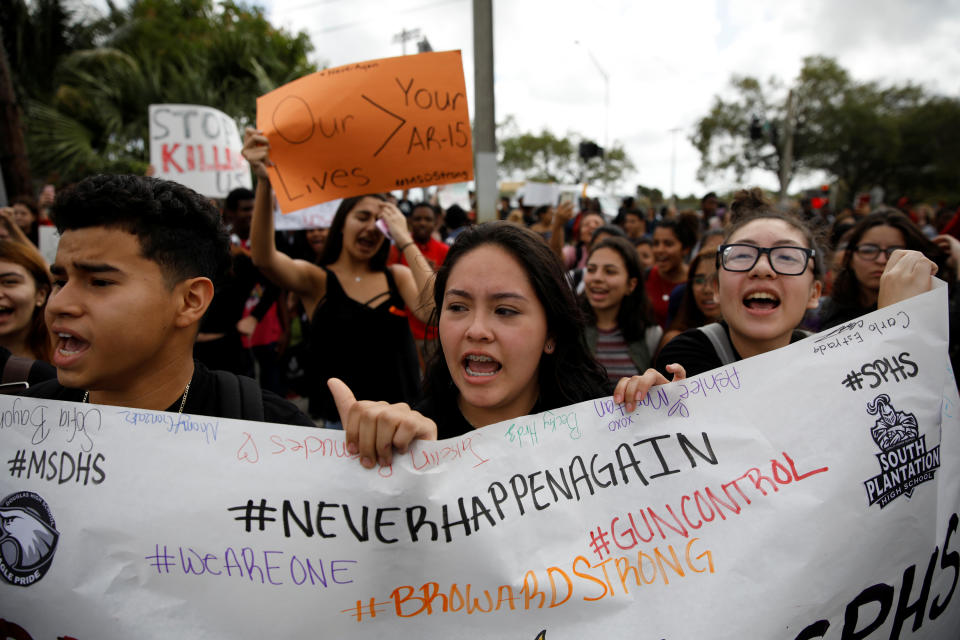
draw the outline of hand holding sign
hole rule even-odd
[[[625,403],[626,412],[633,412],[652,387],[685,379],[686,375],[683,367],[678,364],[667,364],[666,369],[674,374],[673,379],[669,381],[655,369],[649,368],[641,375],[621,378],[616,385],[613,395],[614,402],[618,404]]]
[[[328,385],[337,407],[346,436],[348,453],[359,454],[361,463],[365,468],[371,468],[377,464],[388,467],[392,462],[393,448],[404,454],[414,439],[437,440],[437,424],[403,403],[389,404],[385,402],[357,401],[349,387],[337,378],[329,378]]]
[[[259,131],[250,127],[246,127],[242,155],[247,161],[258,178],[269,180],[269,175],[266,168],[270,163],[269,156],[269,140]]]

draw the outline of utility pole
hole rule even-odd
[[[496,219],[497,178],[497,155],[495,133],[494,74],[493,37],[492,0],[473,0],[473,26],[475,77],[475,106],[473,140],[475,160],[476,210],[478,222],[492,221]]]
[[[574,43],[583,47],[586,51],[592,62],[597,69],[604,81],[605,92],[604,95],[605,114],[604,123],[604,150],[609,151],[609,90],[610,86],[609,77],[607,73],[600,64],[590,49],[578,40]]]
[[[409,30],[403,28],[401,32],[393,36],[393,43],[401,43],[403,55],[407,55],[406,48],[406,43],[409,41],[414,40],[420,36],[420,28]]]
[[[676,205],[675,179],[676,157],[676,135],[681,129],[680,127],[676,127],[669,130],[671,134],[672,138],[671,170],[671,181],[670,185],[671,197],[672,202]]]
[[[780,167],[779,178],[780,188],[779,199],[781,203],[786,202],[788,187],[792,172],[794,139],[794,128],[796,112],[796,101],[793,89],[788,92],[787,105],[787,110],[786,121],[784,125],[784,140],[783,149],[780,160]]]

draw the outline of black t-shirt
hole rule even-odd
[[[220,391],[214,376],[202,363],[195,361],[195,368],[183,413],[223,418]],[[314,427],[314,422],[299,410],[296,406],[268,390],[262,390],[264,422]],[[63,387],[57,380],[51,380],[32,387],[20,395],[31,397],[78,402],[82,402],[86,390]],[[180,413],[181,397],[164,411]]]
[[[55,379],[57,375],[54,367],[48,363],[41,360],[34,360],[28,372],[26,381],[31,387],[47,380]],[[1,377],[11,355],[10,351],[4,347],[0,347],[0,377]]]
[[[458,393],[454,387],[450,393],[442,394],[438,397],[429,395],[425,397],[412,408],[434,421],[438,428],[438,440],[442,440],[468,434],[476,430],[466,419],[461,412],[457,403]],[[530,411],[530,415],[538,414],[546,410],[538,399],[534,406]]]
[[[677,363],[684,367],[686,376],[690,377],[723,366],[722,362],[715,350],[706,333],[694,328],[684,332],[674,338],[662,348],[656,359],[655,368],[670,381],[673,375],[664,368],[669,364]],[[791,338],[791,343],[805,338],[808,334],[795,330]],[[743,359],[731,342],[731,346],[736,362]],[[729,329],[726,323],[720,321],[729,341]]]

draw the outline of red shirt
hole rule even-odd
[[[670,293],[679,283],[670,282],[661,276],[658,271],[657,267],[653,267],[648,275],[645,285],[647,294],[653,309],[656,322],[665,330],[669,309],[669,303]]]
[[[415,243],[434,271],[444,262],[449,249],[449,245],[431,238],[425,244]],[[417,318],[414,314],[409,312],[409,321],[411,332],[415,340],[422,340],[435,337],[435,331],[427,332],[427,326]],[[395,244],[390,250],[388,265],[401,264],[409,266],[405,258],[397,249]]]

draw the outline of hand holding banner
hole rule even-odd
[[[290,83],[257,99],[257,126],[269,138],[272,167],[267,168],[281,208],[285,213],[334,199],[375,192],[471,180],[473,176],[471,133],[460,51],[450,51],[382,59],[323,70]]]

